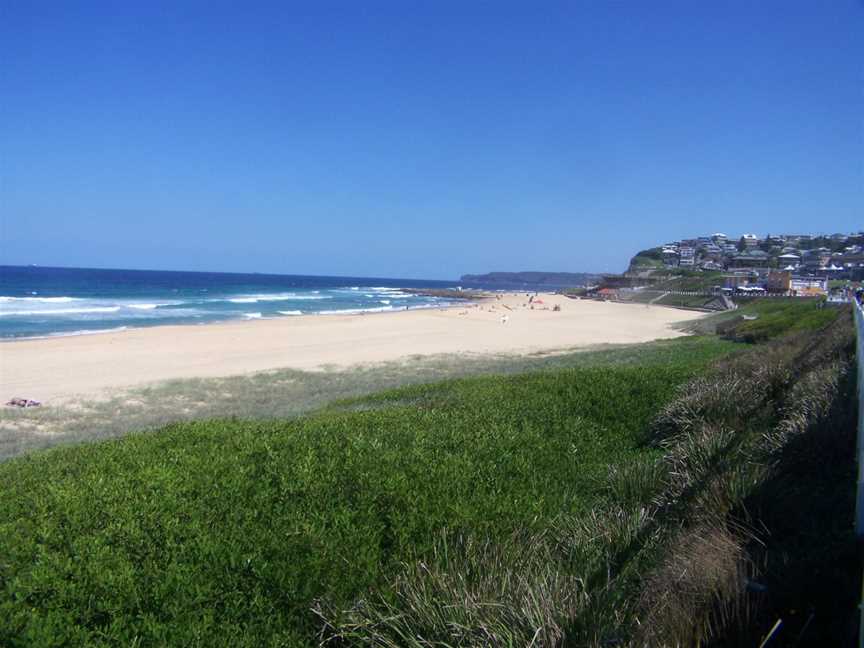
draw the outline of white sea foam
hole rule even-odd
[[[182,308],[160,309],[121,309],[120,313],[117,317],[142,320],[173,319],[191,317],[199,317],[206,314],[213,314],[213,313],[192,308]]]
[[[302,311],[298,310],[285,311],[279,310],[277,312],[283,315],[293,316],[296,315],[303,315]]]
[[[315,300],[320,300],[331,299],[332,297],[327,295],[313,294],[279,293],[277,294],[258,294],[242,296],[227,299],[228,302],[241,304],[274,301]],[[213,300],[217,302],[222,300]]]
[[[380,312],[392,311],[396,309],[392,306],[385,306],[381,307],[361,308],[341,309],[320,311],[320,314],[325,315],[337,315],[356,314]]]
[[[290,301],[297,300],[323,300],[332,299],[332,296],[326,295],[293,295],[295,296],[290,296],[275,298],[264,297],[260,301],[281,301],[286,300]]]
[[[121,332],[127,330],[127,326],[122,326],[106,329],[88,329],[65,332],[59,332],[49,333],[45,335],[8,338],[4,339],[7,341],[40,339],[44,339],[58,337],[64,337],[90,335]]]
[[[51,337],[59,337],[72,336],[89,335],[122,332],[129,328],[125,326],[121,326],[108,329],[88,329],[69,332],[59,332],[50,334]]]
[[[414,295],[410,293],[406,293],[402,291],[403,290],[398,288],[384,287],[371,287],[369,289],[379,293],[383,293],[387,296],[392,297],[413,297]]]
[[[244,313],[243,316],[247,319],[261,319],[262,317],[262,313],[258,312],[255,312],[251,313]]]
[[[139,310],[153,310],[165,306],[176,305],[176,302],[172,303],[157,303],[153,304],[147,303],[132,304],[128,304],[128,307]]]
[[[391,302],[391,300],[383,299],[378,301],[380,302],[380,303],[389,305]]]
[[[79,308],[57,309],[26,310],[14,311],[0,311],[0,316],[23,316],[64,315],[79,314],[102,313],[111,313],[121,311],[121,306],[114,306],[112,307],[99,307]]]
[[[66,303],[76,301],[80,301],[79,299],[70,297],[24,297],[0,296],[0,303],[20,302],[41,303]]]

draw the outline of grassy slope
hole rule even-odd
[[[638,641],[650,645],[759,646],[779,618],[783,623],[771,646],[836,646],[853,644],[856,600],[860,595],[860,572],[853,533],[855,466],[854,457],[857,402],[855,395],[854,334],[849,307],[833,310],[830,324],[813,330],[816,320],[787,316],[783,327],[773,326],[765,331],[801,327],[715,365],[710,373],[688,384],[652,425],[653,440],[666,450],[664,461],[671,468],[665,493],[654,500],[661,504],[655,519],[667,518],[664,527],[679,530],[676,538],[667,540],[664,563],[645,579]]]
[[[693,295],[684,295],[668,294],[655,302],[656,304],[676,307],[699,308],[704,307],[706,303],[713,298],[702,295],[695,296]]]
[[[712,298],[704,295],[680,295],[652,289],[638,292],[627,296],[627,301],[635,303],[650,303],[658,305],[693,308],[701,308]]]
[[[408,388],[348,403],[290,422],[215,421],[174,425],[157,434],[133,435],[118,441],[54,449],[0,464],[0,644],[113,643],[228,645],[311,644],[316,621],[308,611],[318,596],[339,607],[387,580],[403,561],[432,556],[435,536],[446,527],[501,541],[517,530],[541,530],[559,516],[610,503],[610,490],[605,482],[610,466],[624,470],[641,456],[657,454],[639,444],[646,425],[679,385],[732,345],[713,339],[693,339],[649,347],[626,362],[508,376],[474,378]]]
[[[630,265],[630,270],[636,270],[654,268],[660,268],[664,267],[663,261],[658,259],[651,258],[638,255],[631,260]]]
[[[662,290],[693,291],[700,291],[710,293],[714,287],[723,285],[722,272],[712,272],[691,273],[684,271],[680,271],[670,276],[652,287],[653,289]]]
[[[170,424],[185,421],[225,418],[266,420],[294,418],[320,408],[337,399],[357,397],[403,386],[477,375],[509,374],[559,368],[640,363],[648,356],[654,362],[674,357],[685,343],[678,341],[659,341],[640,345],[618,345],[551,355],[460,355],[417,356],[404,361],[396,361],[323,372],[288,369],[222,378],[175,380],[119,393],[109,400],[76,402],[73,407],[0,408],[0,461],[23,453],[50,446],[118,437],[133,432],[160,429]]]
[[[756,298],[748,301],[739,300],[740,306],[736,311],[728,311],[692,322],[686,323],[683,328],[698,333],[719,333],[738,340],[748,342],[762,342],[788,333],[816,331],[835,321],[839,312],[838,308],[825,306],[817,299],[782,298]],[[744,320],[742,316],[756,316],[754,320]]]

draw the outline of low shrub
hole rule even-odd
[[[549,573],[532,551],[511,539],[548,534],[562,518],[580,519],[616,495],[603,484],[610,466],[628,466],[657,451],[642,446],[643,429],[677,387],[730,347],[707,339],[668,345],[647,365],[637,353],[625,362],[505,376],[480,377],[407,387],[368,398],[345,401],[307,417],[289,421],[216,420],[172,425],[157,432],[33,453],[0,464],[0,645],[314,645],[321,620],[310,611],[317,600],[335,609],[351,609],[359,598],[395,605],[413,592],[427,592],[430,609],[451,611],[440,623],[484,623],[499,636],[523,637],[525,628],[544,627],[540,634],[551,641],[557,631],[548,619],[570,619],[570,588],[578,577],[600,583],[591,598],[606,590],[606,539],[593,548],[596,567],[563,558],[548,565],[571,565]],[[537,614],[518,626],[511,617],[479,604],[462,612],[445,605],[447,592],[474,592],[480,604],[495,589],[505,604],[536,605]],[[446,531],[453,537],[473,538],[460,559],[444,560],[439,536]],[[462,585],[456,568],[476,563],[486,579]],[[609,606],[591,603],[586,614],[599,618]],[[513,591],[500,579],[510,572],[521,579]],[[544,551],[561,553],[562,535]],[[545,617],[553,601],[567,608]],[[583,545],[572,540],[568,556]],[[618,518],[601,516],[614,529]],[[473,624],[463,635],[476,638]]]

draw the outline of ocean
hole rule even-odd
[[[445,298],[414,295],[401,290],[407,288],[453,288],[456,282],[372,278],[190,272],[0,266],[0,338],[18,338],[92,334],[129,328],[173,324],[195,324],[290,317],[311,314],[324,316],[333,314],[366,313],[437,307],[449,304]]]

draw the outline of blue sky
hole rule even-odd
[[[494,270],[621,271],[634,250],[672,239],[712,232],[848,231],[864,227],[864,5],[862,0],[594,2],[244,2],[67,2],[6,0],[0,10],[0,263],[443,278]]]

